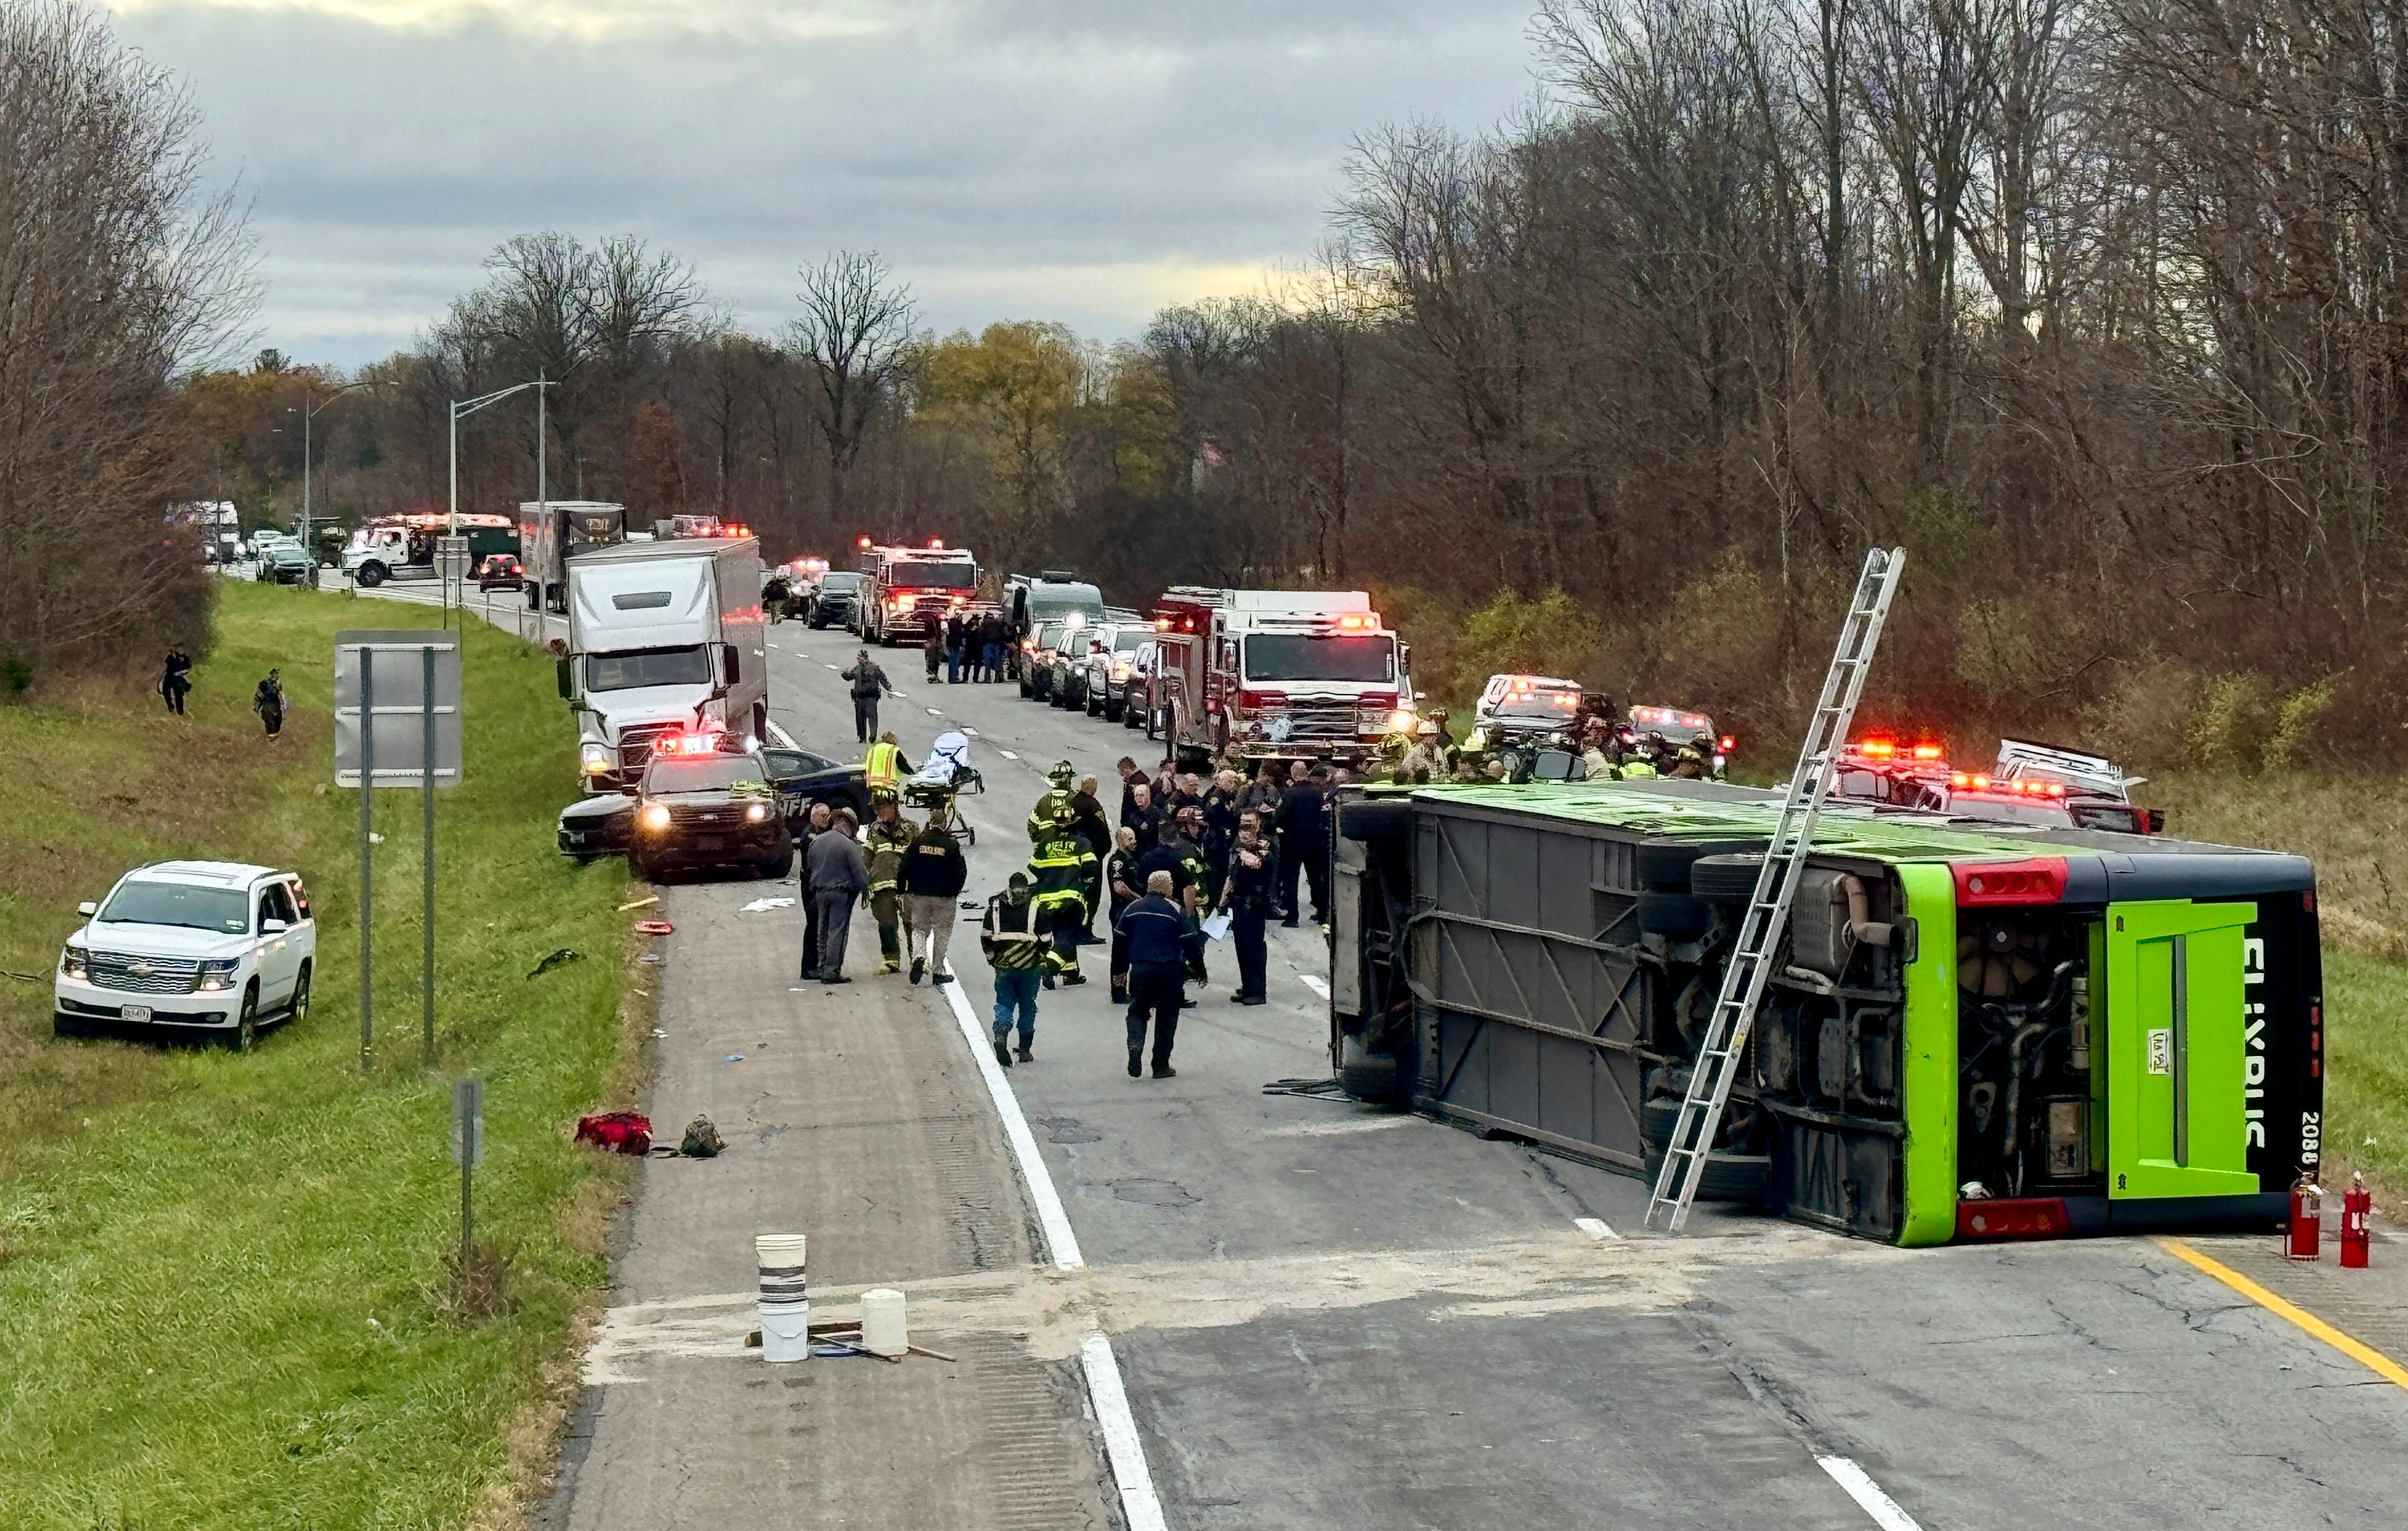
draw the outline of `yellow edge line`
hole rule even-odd
[[[2175,1238],[2157,1238],[2155,1243],[2278,1316],[2356,1360],[2395,1384],[2408,1389],[2408,1367],[2269,1291],[2246,1277]]]

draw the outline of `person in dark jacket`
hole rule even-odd
[[[1277,762],[1264,761],[1254,780],[1245,784],[1239,795],[1236,807],[1241,812],[1253,811],[1260,815],[1267,825],[1277,811],[1283,794],[1283,785]]]
[[[1150,851],[1156,841],[1165,820],[1164,810],[1154,802],[1151,785],[1140,778],[1126,788],[1127,800],[1121,816],[1121,826],[1136,832],[1140,852]]]
[[[809,869],[820,936],[818,975],[824,985],[853,982],[842,971],[854,904],[868,888],[870,880],[867,856],[856,837],[857,823],[851,809],[838,809],[831,830],[813,838],[809,857]]]
[[[931,619],[925,622],[923,648],[926,682],[932,685],[940,682],[940,667],[945,657],[944,628],[942,624]]]
[[[1119,917],[1140,895],[1145,883],[1134,830],[1125,826],[1117,832],[1114,851],[1104,862],[1105,889],[1110,901],[1109,912],[1113,930],[1109,965],[1112,1003],[1126,1004],[1128,963],[1126,939],[1119,928]]]
[[[822,802],[811,805],[798,843],[800,873],[799,901],[806,916],[799,976],[805,980],[818,979],[820,952],[818,909],[811,883],[810,847],[818,837],[830,832],[833,826],[833,811],[827,803]]]
[[[252,707],[262,720],[266,737],[271,743],[280,737],[286,708],[286,694],[280,683],[280,670],[272,667],[256,687]]]
[[[1151,1022],[1153,1039],[1153,1075],[1159,1080],[1176,1076],[1170,1062],[1179,1012],[1184,1002],[1183,977],[1189,936],[1187,916],[1172,899],[1172,878],[1166,869],[1150,874],[1145,894],[1123,911],[1114,928],[1126,937],[1130,958],[1129,1004],[1126,1014],[1127,1072],[1130,1078],[1140,1078]]]
[[[945,827],[945,808],[933,808],[928,822],[912,841],[903,860],[899,885],[903,895],[906,947],[910,954],[910,982],[916,985],[924,974],[932,974],[935,985],[953,981],[945,963],[955,903],[967,881],[967,863],[959,846]]]
[[[1203,794],[1201,844],[1211,873],[1208,886],[1217,894],[1226,879],[1231,850],[1238,831],[1241,811],[1238,805],[1240,783],[1236,770],[1220,770]]]
[[[964,679],[964,651],[966,631],[968,625],[962,614],[957,611],[947,617],[944,629],[944,649],[947,684],[961,684]]]
[[[159,689],[167,711],[180,716],[186,713],[186,698],[192,687],[190,676],[194,663],[180,644],[171,646],[165,656]]]
[[[982,924],[981,946],[994,969],[993,1044],[997,1063],[1008,1069],[1014,1063],[1006,1042],[1016,1015],[1019,1037],[1018,1061],[1033,1062],[1032,1049],[1039,992],[1050,945],[1039,925],[1030,879],[1024,871],[1011,873],[1006,891],[990,898]]]
[[[1280,880],[1283,926],[1293,928],[1298,924],[1297,879],[1300,871],[1308,883],[1316,924],[1326,923],[1328,834],[1326,778],[1317,772],[1292,783],[1283,796],[1276,820],[1281,840]]]
[[[1276,899],[1277,861],[1274,850],[1263,837],[1258,817],[1250,813],[1242,816],[1231,848],[1221,903],[1232,915],[1231,931],[1240,975],[1234,1002],[1248,1007],[1267,1004],[1267,923]]]
[[[987,681],[996,682],[1005,679],[1004,655],[1009,637],[1007,626],[1000,613],[989,613],[982,624],[982,665]]]
[[[1089,922],[1083,939],[1091,943],[1101,939],[1093,925],[1103,905],[1101,862],[1113,851],[1114,836],[1097,795],[1097,780],[1092,776],[1081,777],[1071,799],[1076,829],[1087,841],[1098,859],[1095,882],[1088,891],[1087,905]]]
[[[872,660],[867,648],[858,651],[854,665],[840,672],[840,678],[849,683],[853,708],[858,741],[867,744],[878,737],[878,709],[881,697],[894,694],[894,688],[881,666]]]

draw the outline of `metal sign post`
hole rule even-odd
[[[353,630],[336,635],[336,783],[361,789],[360,828],[361,897],[360,917],[361,1066],[367,1070],[373,1064],[371,788],[419,787],[423,794],[423,879],[422,992],[425,1053],[431,1064],[435,1055],[435,788],[458,785],[463,769],[461,636],[449,632]]]
[[[450,611],[456,607],[465,609],[465,581],[470,571],[470,541],[466,536],[447,535],[436,538],[436,566],[439,582],[439,593],[445,612],[445,625],[450,626]]]
[[[484,1152],[484,1124],[481,1113],[481,1079],[472,1076],[455,1080],[452,1091],[452,1112],[451,1144],[452,1161],[461,1169],[461,1253],[464,1271],[473,1244],[472,1185],[473,1170],[481,1164]]]

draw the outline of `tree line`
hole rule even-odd
[[[1869,542],[1908,545],[1911,573],[1870,705],[1899,726],[2056,728],[2148,756],[2253,760],[2379,749],[2384,728],[2327,729],[2327,714],[2388,723],[2401,708],[2401,233],[2408,211],[2408,35],[2392,7],[2354,0],[2306,9],[2245,0],[1543,0],[1529,27],[1541,94],[1489,133],[1410,122],[1367,130],[1349,159],[1322,250],[1254,293],[1178,306],[1112,345],[1036,320],[942,335],[924,327],[905,277],[869,251],[799,263],[786,321],[750,330],[718,308],[689,265],[634,240],[534,232],[498,247],[482,276],[413,346],[345,378],[267,352],[248,369],[187,374],[181,395],[208,447],[214,495],[289,521],[298,506],[295,407],[360,382],[315,425],[319,507],[351,517],[446,503],[450,399],[548,378],[551,493],[627,502],[637,519],[710,510],[760,528],[773,556],[841,550],[856,535],[967,541],[992,565],[1079,566],[1132,602],[1170,582],[1370,585],[1410,625],[1433,689],[1457,694],[1509,661],[1708,707],[1763,736],[1793,728],[1818,676],[1846,580]],[[495,510],[534,493],[535,410],[518,399],[460,425],[462,506]]]

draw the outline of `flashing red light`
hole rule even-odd
[[[1338,625],[1341,630],[1352,631],[1365,630],[1370,627],[1374,619],[1365,614],[1342,614],[1339,619]]]
[[[1915,744],[1913,749],[1913,758],[1918,761],[1936,761],[1942,759],[1943,755],[1942,748],[1938,743],[1927,743]]]
[[[871,537],[865,535],[857,537],[856,542],[856,547],[865,550],[868,549],[873,545]]]
[[[944,542],[939,538],[930,538],[927,545],[930,550],[943,550]]]
[[[1168,631],[1171,624],[1168,618],[1157,618],[1154,622],[1158,631]]]
[[[1560,708],[1568,710],[1576,708],[1579,704],[1579,698],[1568,693],[1557,693],[1553,695],[1553,704]]]
[[[2064,857],[2038,857],[2013,861],[1952,865],[1951,868],[1959,908],[2048,905],[2061,902],[2069,878],[2068,864]]]
[[[1721,752],[1727,754],[1735,751],[1736,741],[1735,736],[1727,735],[1722,735],[1718,742],[1718,747]]]
[[[1971,1239],[2001,1239],[2065,1237],[2071,1230],[2070,1216],[2062,1197],[1964,1200],[1957,1204],[1956,1233],[1959,1238]]]
[[[681,756],[711,754],[718,749],[718,736],[712,732],[681,734],[663,737],[655,747],[658,753]]]
[[[1896,756],[1897,747],[1894,741],[1884,739],[1873,739],[1862,742],[1858,748],[1860,753],[1870,759],[1888,760]]]
[[[1252,708],[1265,708],[1284,707],[1288,700],[1286,693],[1241,689],[1239,698],[1240,705]]]

